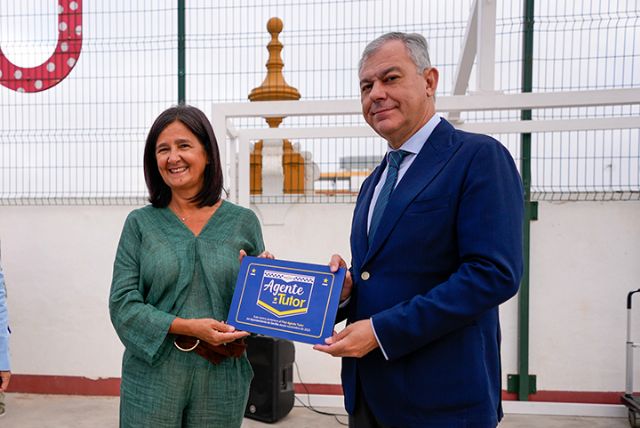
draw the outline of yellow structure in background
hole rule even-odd
[[[250,101],[298,100],[301,96],[297,89],[287,84],[282,73],[284,64],[280,54],[283,47],[282,43],[278,40],[278,35],[283,29],[283,23],[281,19],[274,17],[267,22],[267,30],[271,35],[271,40],[268,44],[269,58],[266,65],[267,75],[261,85],[253,89],[248,97]],[[305,162],[303,156],[294,149],[290,141],[285,139],[283,143],[283,151],[282,162],[284,178],[283,191],[286,194],[304,193],[304,186],[305,176],[304,172]],[[256,142],[250,156],[250,194],[262,194],[262,158],[263,140]],[[282,121],[284,117],[270,117],[265,119],[271,128],[277,128]]]

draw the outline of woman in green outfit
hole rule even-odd
[[[122,365],[120,427],[240,427],[248,395],[252,372],[241,341],[248,334],[225,324],[241,259],[245,254],[258,255],[264,251],[260,224],[252,211],[222,200],[222,171],[218,147],[211,125],[203,112],[192,106],[180,105],[162,112],[149,131],[144,152],[144,171],[151,204],[130,213],[125,222],[115,259],[109,306],[112,323],[125,348]]]

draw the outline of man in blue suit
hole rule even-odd
[[[343,358],[342,379],[350,427],[494,428],[502,417],[501,394],[500,337],[498,306],[516,294],[523,269],[522,250],[523,194],[520,178],[510,153],[492,137],[459,131],[436,113],[434,104],[439,72],[431,66],[425,39],[417,34],[389,33],[371,42],[363,52],[359,69],[362,109],[366,122],[388,142],[388,151],[382,162],[364,182],[355,205],[351,234],[351,266],[342,292],[339,319],[348,319],[346,328],[314,348]],[[329,262],[333,270],[347,263],[337,254]]]

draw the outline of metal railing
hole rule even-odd
[[[522,133],[531,133],[537,136],[561,133],[624,130],[637,134],[640,127],[640,115],[573,117],[554,119],[537,116],[536,111],[550,109],[567,109],[571,111],[596,106],[638,107],[640,100],[640,88],[517,94],[483,94],[439,97],[436,104],[439,112],[463,112],[463,117],[471,113],[486,112],[497,115],[501,112],[512,112],[511,118],[500,117],[496,119],[473,120],[469,119],[453,124],[458,128],[471,132],[476,132],[497,136],[516,136]],[[269,128],[263,127],[238,127],[236,119],[263,117],[356,117],[360,115],[361,108],[359,100],[334,100],[330,101],[290,101],[214,104],[211,115],[214,129],[226,129],[227,142],[223,145],[223,159],[228,159],[227,181],[231,198],[246,207],[251,203],[249,175],[249,160],[252,142],[257,140],[308,139],[321,139],[323,145],[340,138],[371,139],[382,141],[369,126],[363,123],[350,125],[334,126],[327,125],[313,126]],[[560,198],[565,198],[565,194],[572,193],[577,200],[586,193],[610,192],[610,199],[640,199],[640,166],[638,162],[638,152],[625,154],[613,152],[610,157],[625,165],[630,172],[623,183],[598,183],[594,180],[575,183],[568,179],[559,183],[557,190],[549,183],[545,189],[544,176],[533,177],[532,192],[537,199],[554,199],[554,193]],[[532,159],[532,170],[536,171],[540,164],[555,170],[557,175],[577,161],[578,157],[568,156],[559,159],[544,156]],[[283,193],[264,195],[271,202],[324,202],[328,199],[310,189],[303,195],[288,196]],[[518,111],[528,109],[533,111],[533,120],[520,120]],[[598,146],[608,142],[596,139],[584,142],[585,146]],[[506,144],[517,159],[518,148],[512,143]],[[534,139],[534,154],[536,144],[543,144]],[[254,197],[254,202],[264,199]]]

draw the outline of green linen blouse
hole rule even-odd
[[[132,211],[125,221],[114,264],[109,303],[111,320],[120,339],[129,352],[151,365],[157,364],[172,345],[173,340],[168,333],[169,328],[178,313],[184,313],[183,306],[188,295],[188,288],[194,279],[194,273],[198,268],[199,272],[195,279],[203,281],[208,293],[212,310],[210,317],[219,320],[226,320],[234,290],[239,267],[238,253],[242,248],[249,255],[257,255],[265,250],[259,221],[251,210],[223,201],[197,237],[169,208],[157,208],[148,206]]]

